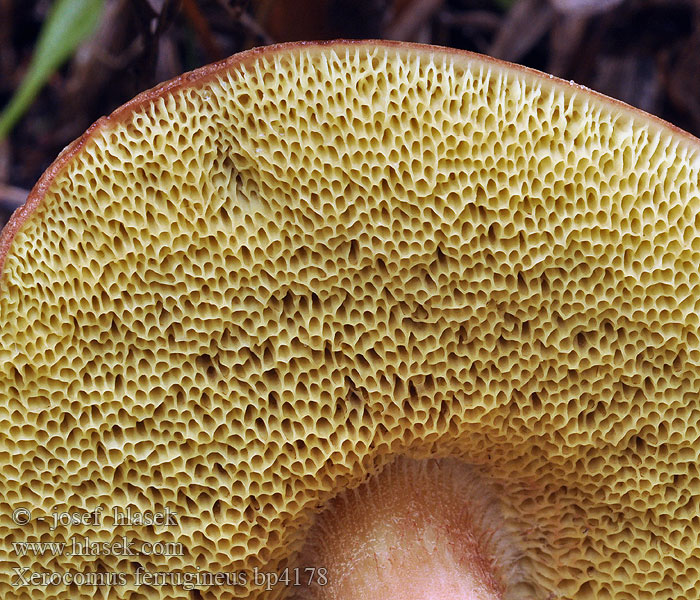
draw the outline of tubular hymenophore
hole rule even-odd
[[[254,50],[178,78],[139,96],[94,126],[58,157],[0,237],[0,522],[3,538],[0,595],[3,599],[165,598],[473,598],[694,600],[699,598],[700,450],[700,142],[657,119],[573,84],[465,52],[402,43],[341,41],[324,44],[290,44]],[[22,551],[22,542],[95,542],[98,553]],[[112,523],[114,514],[158,514],[160,524],[126,518]],[[124,576],[98,587],[85,582],[96,573]],[[137,553],[116,552],[120,540]]]

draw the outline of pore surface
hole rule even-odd
[[[137,588],[132,577],[139,564],[150,571],[280,569],[294,559],[319,503],[400,455],[458,457],[475,466],[501,494],[504,519],[518,534],[530,598],[697,598],[700,478],[698,472],[700,261],[700,156],[697,145],[656,122],[579,89],[464,54],[408,47],[338,44],[324,47],[291,46],[242,58],[196,82],[157,95],[98,128],[48,184],[41,202],[14,237],[3,267],[0,300],[0,522],[5,540],[59,540],[81,535],[108,542],[118,534],[142,542],[181,542],[187,552],[165,556],[16,556],[6,544],[2,561],[36,571],[103,570],[129,573],[128,585],[109,589],[110,598],[188,598],[189,592],[171,584]],[[104,508],[178,511],[178,527],[72,525],[49,531],[50,522],[13,523],[9,514],[20,504],[36,514]],[[11,575],[1,574],[2,598],[93,598],[94,589],[79,586],[13,587]],[[266,591],[250,583],[202,589],[204,598],[282,597],[286,589]]]

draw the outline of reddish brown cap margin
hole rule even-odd
[[[402,49],[425,53],[447,54],[484,62],[498,68],[521,73],[552,86],[573,89],[628,115],[646,120],[659,127],[667,129],[674,135],[700,148],[700,139],[658,117],[580,85],[530,68],[464,50],[433,45],[387,40],[339,40],[304,42],[289,42],[260,47],[241,52],[221,61],[207,65],[169,80],[139,94],[107,116],[100,118],[88,128],[84,134],[66,147],[42,175],[31,191],[24,205],[16,210],[0,234],[0,287],[2,287],[3,267],[16,233],[39,206],[54,179],[71,160],[91,139],[95,134],[123,121],[139,109],[186,86],[195,86],[205,83],[220,73],[249,63],[258,57],[299,48],[334,48],[346,46],[369,46]]]

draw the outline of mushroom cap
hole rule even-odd
[[[198,586],[202,598],[281,598],[300,590],[280,583],[268,590],[251,576],[292,568],[319,507],[343,489],[356,486],[399,456],[461,459],[498,496],[503,523],[518,542],[511,598],[698,598],[700,530],[700,275],[700,141],[653,117],[581,87],[526,69],[462,51],[404,43],[339,41],[325,44],[288,44],[253,50],[188,74],[142,94],[96,124],[57,158],[0,237],[0,522],[5,540],[0,589],[3,598],[94,598],[95,587],[65,581],[44,587],[16,584],[16,567],[31,573],[124,573],[126,584],[109,586],[108,598],[190,598],[191,590],[170,576],[137,587],[136,572],[247,573],[247,580]],[[94,542],[173,543],[168,553],[78,555],[17,554],[9,541],[67,541],[85,536]],[[176,525],[113,524],[114,511],[176,513]],[[102,521],[53,525],[53,513],[84,513],[102,507]],[[31,510],[31,521],[21,526],[11,515],[18,507]]]

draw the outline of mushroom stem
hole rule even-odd
[[[479,483],[468,466],[451,460],[416,461],[401,459],[357,489],[345,492],[331,503],[316,521],[303,554],[304,564],[327,569],[327,584],[313,587],[312,597],[318,600],[495,600],[503,598],[505,589],[498,553],[502,548],[502,535],[498,532],[499,520],[489,494],[479,490]]]

